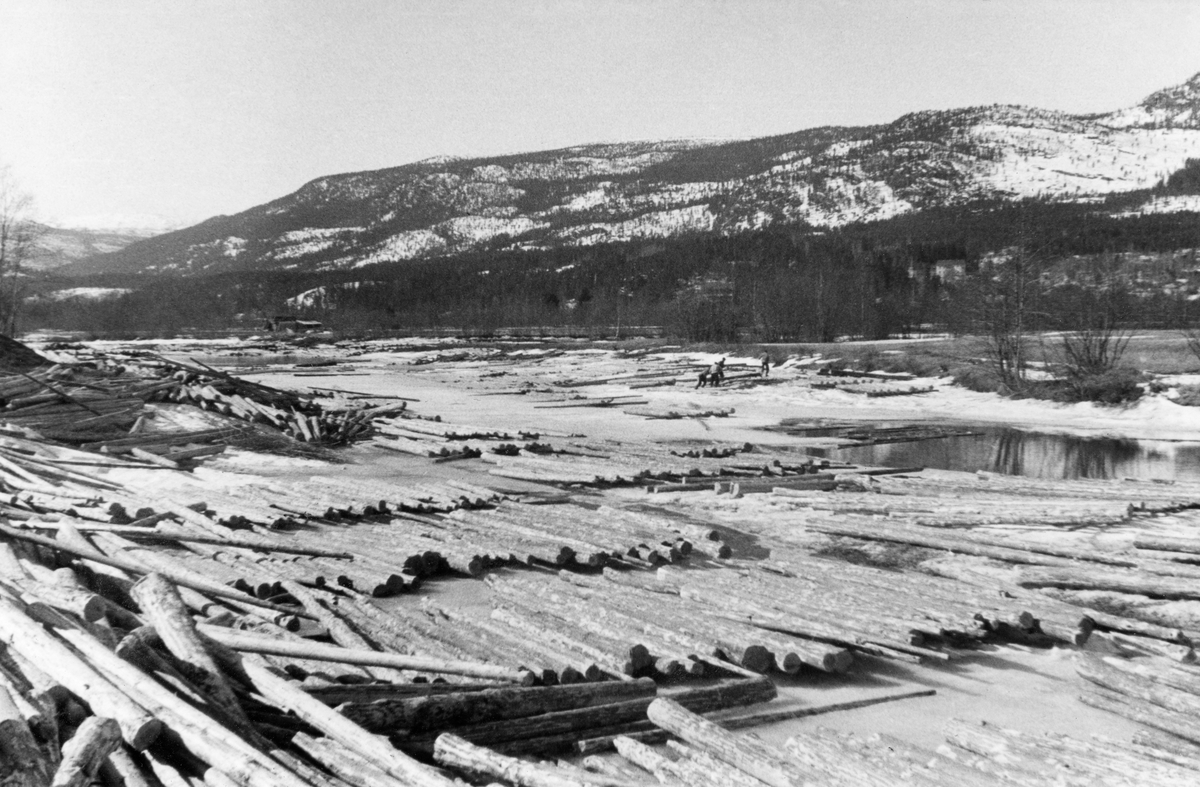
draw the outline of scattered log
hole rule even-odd
[[[589,783],[561,775],[552,770],[499,754],[490,750],[473,744],[450,733],[445,733],[437,738],[434,750],[434,757],[439,763],[465,771],[481,778],[499,778],[523,787],[592,787]]]

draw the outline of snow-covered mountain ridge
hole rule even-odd
[[[814,129],[781,136],[734,142],[684,140],[591,145],[484,159],[435,158],[390,169],[322,177],[271,203],[143,241],[74,266],[80,271],[119,270],[191,275],[239,269],[336,270],[499,248],[550,248],[744,230],[784,224],[823,228],[884,219],[923,209],[986,199],[1040,198],[1086,202],[1110,194],[1150,188],[1200,155],[1200,76],[1155,93],[1136,106],[1100,115],[1079,115],[1008,105],[910,113],[885,126]],[[1195,210],[1195,199],[1148,202],[1146,211]]]

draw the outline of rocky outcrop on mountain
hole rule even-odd
[[[1154,93],[1138,106],[1102,115],[1078,115],[1006,105],[911,113],[885,126],[816,129],[775,137],[735,142],[677,141],[593,145],[485,159],[441,157],[390,169],[322,177],[273,202],[141,242],[75,266],[79,272],[120,271],[194,275],[234,270],[338,270],[507,248],[553,248],[747,230],[782,224],[819,229],[884,219],[923,209],[986,199],[1038,198],[1088,202],[1104,195],[1150,188],[1200,155],[1200,73],[1186,83]],[[1155,210],[1194,210],[1195,200],[1177,199],[1155,203]]]

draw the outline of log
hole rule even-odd
[[[96,714],[115,719],[120,725],[124,739],[134,750],[142,750],[157,738],[162,730],[162,723],[102,676],[86,662],[28,616],[23,609],[8,599],[0,597],[0,640],[18,652],[76,695],[84,699]]]
[[[292,737],[291,742],[339,778],[352,785],[367,787],[405,787],[410,783],[400,781],[380,768],[362,760],[346,749],[328,738],[314,738],[300,731]]]
[[[598,706],[552,712],[525,718],[475,724],[445,730],[477,744],[492,746],[505,753],[514,754],[546,753],[567,749],[576,744],[585,730],[588,737],[619,735],[631,730],[641,731],[650,725],[645,712],[653,698],[645,697]],[[775,687],[768,679],[759,678],[754,680],[737,680],[676,693],[672,698],[688,710],[702,713],[730,707],[764,701],[775,696]],[[396,738],[399,745],[423,753],[432,747],[436,734]]]
[[[413,734],[463,725],[530,717],[552,712],[592,707],[656,695],[656,685],[652,680],[644,678],[634,681],[616,681],[536,688],[502,688],[456,694],[447,694],[355,704],[349,703],[338,706],[337,711],[371,731],[384,732],[404,731]]]
[[[708,784],[732,787],[760,787],[763,783],[758,779],[704,752],[669,739],[666,746],[679,756],[673,765],[684,776],[689,784]]]
[[[355,631],[312,590],[292,580],[285,580],[280,583],[284,589],[303,606],[305,610],[323,625],[333,640],[341,647],[362,650],[379,650],[365,638]],[[400,671],[381,667],[377,667],[368,671],[373,675],[385,680],[402,681],[406,679]]]
[[[87,787],[95,777],[101,765],[113,751],[119,748],[122,742],[120,725],[114,719],[92,716],[85,720],[63,747],[61,760],[50,787]]]
[[[107,761],[102,765],[101,774],[101,782],[106,785],[120,785],[120,787],[156,787],[139,763],[135,760],[128,748],[122,745],[109,754]]]
[[[275,675],[257,660],[248,658],[239,660],[249,682],[271,703],[284,710],[290,711],[328,736],[396,778],[406,782],[424,787],[453,787],[452,781],[396,750],[383,738],[373,735],[287,681]]]
[[[0,534],[21,541],[34,544],[119,569],[132,574],[143,575],[153,571],[161,574],[175,584],[209,595],[230,599],[240,604],[267,609],[287,615],[308,616],[294,608],[261,601],[238,591],[228,589],[215,582],[199,582],[179,571],[161,564],[151,569],[137,562],[105,555],[91,554],[86,550],[0,524]]]
[[[1077,663],[1077,670],[1080,676],[1096,685],[1117,693],[1181,713],[1193,716],[1200,715],[1200,696],[1176,690],[1174,687],[1158,684],[1150,678],[1114,667],[1106,660],[1080,653],[1081,657]]]
[[[865,699],[815,705],[790,704],[763,707],[759,710],[748,712],[738,708],[723,709],[701,714],[707,719],[729,730],[743,729],[759,725],[847,710],[911,698],[935,695],[933,688],[892,693]],[[634,729],[632,724],[629,732],[623,735],[587,738],[579,741],[576,747],[580,753],[602,751],[612,746],[617,737],[624,737],[648,744],[662,743],[668,739],[668,732],[660,728]],[[759,700],[765,702],[774,697],[774,693]]]
[[[1168,733],[1184,739],[1200,746],[1200,732],[1197,728],[1193,716],[1187,715],[1129,696],[1098,687],[1088,687],[1087,691],[1079,696],[1080,701],[1089,706],[1115,714],[1160,731]]]
[[[150,573],[134,584],[132,595],[143,611],[148,623],[153,626],[169,652],[177,658],[186,678],[223,712],[229,721],[243,730],[252,729],[253,725],[245,714],[229,682],[205,647],[183,602],[173,585],[159,574]]]
[[[76,550],[73,554],[81,559],[77,563],[91,572],[92,586],[102,595],[127,608],[134,608],[130,593],[134,581],[128,573],[105,563],[89,559],[83,556],[91,556],[103,559],[105,556],[83,536],[81,532],[71,523],[59,522],[55,535],[55,540]]]
[[[1157,598],[1175,600],[1200,600],[1200,582],[1150,576],[1133,572],[1123,573],[1096,570],[1044,569],[1030,569],[1022,571],[1018,584],[1027,588],[1055,587],[1070,590],[1101,590],[1142,595]]]
[[[780,707],[767,707],[748,713],[741,710],[736,710],[706,714],[707,719],[727,729],[741,729],[759,725],[829,713],[860,708],[912,698],[932,696],[936,694],[936,689],[919,689],[902,691],[864,699],[819,705],[803,704],[799,703]]]
[[[647,714],[651,721],[695,746],[774,787],[799,787],[808,781],[806,774],[793,764],[780,752],[753,738],[736,736],[673,701],[659,698],[650,704]]]
[[[588,783],[561,775],[552,770],[499,754],[471,743],[450,733],[443,733],[436,742],[433,755],[437,762],[483,778],[494,777],[505,780],[521,787],[591,787]]]
[[[1133,545],[1136,549],[1156,550],[1190,554],[1200,556],[1200,539],[1159,536],[1144,534],[1136,536]]]
[[[654,775],[660,784],[670,787],[677,785],[687,785],[674,765],[673,761],[643,743],[625,736],[615,736],[613,745],[621,756]]]
[[[176,695],[136,667],[124,661],[93,637],[78,629],[62,629],[58,633],[121,689],[146,707],[151,708],[168,728],[167,744],[184,747],[205,763],[230,775],[240,784],[258,787],[313,787],[294,773],[252,746],[242,737]]]
[[[52,768],[41,751],[25,718],[12,695],[4,685],[0,685],[0,785],[7,787],[39,787],[49,782]]]
[[[200,623],[197,628],[202,634],[227,647],[243,652],[287,656],[365,666],[375,666],[468,676],[524,685],[532,685],[534,676],[529,672],[480,663],[429,658],[346,648],[316,643],[296,642],[275,639]]]

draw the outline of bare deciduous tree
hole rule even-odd
[[[976,319],[980,326],[987,355],[1000,381],[1011,390],[1020,390],[1024,385],[1030,350],[1029,335],[1035,328],[1041,292],[1041,265],[1037,257],[1021,248],[1005,260],[996,262],[988,269],[981,271],[979,289],[976,299]]]
[[[33,200],[29,194],[21,190],[8,168],[0,168],[0,331],[3,335],[12,336],[16,329],[17,318],[22,300],[24,268],[35,253],[43,228],[33,220]]]
[[[1070,376],[1078,378],[1106,373],[1117,367],[1132,337],[1132,331],[1125,327],[1129,312],[1129,289],[1122,277],[1120,261],[1113,255],[1106,254],[1092,260],[1084,272],[1084,278],[1064,294],[1058,315],[1058,321],[1064,330],[1062,337],[1062,354],[1064,363]]]

